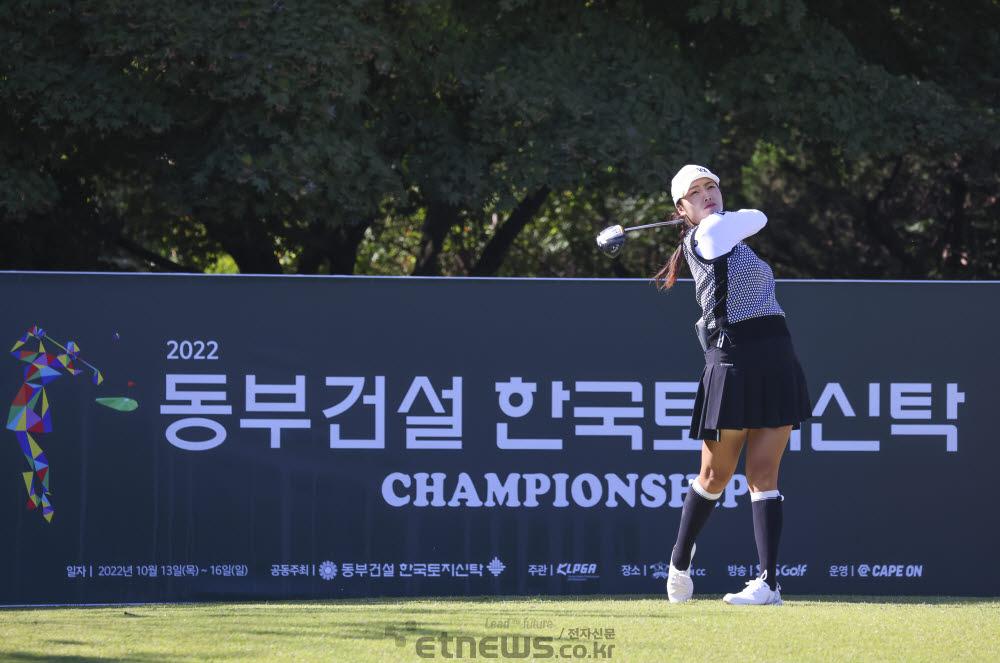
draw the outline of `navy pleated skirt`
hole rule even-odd
[[[695,400],[690,433],[692,439],[718,439],[721,429],[772,428],[790,425],[797,429],[803,421],[811,416],[811,405],[804,374],[795,353],[784,316],[766,316],[736,323],[711,339],[712,343],[705,355],[706,361]]]

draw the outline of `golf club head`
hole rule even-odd
[[[624,231],[621,225],[614,225],[603,230],[597,237],[597,245],[607,255],[614,257],[619,254],[626,239]]]

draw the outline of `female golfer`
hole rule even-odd
[[[775,299],[773,271],[743,241],[765,226],[767,217],[756,209],[725,212],[718,177],[703,166],[686,165],[673,177],[671,191],[681,225],[681,243],[665,266],[654,277],[661,290],[674,286],[684,256],[692,274],[707,336],[706,363],[695,400],[690,437],[703,440],[700,474],[687,493],[669,569],[667,591],[670,602],[686,602],[693,594],[690,566],[698,536],[735,471],[742,449],[746,443],[746,476],[749,487],[760,572],[741,592],[725,595],[724,602],[736,605],[782,604],[775,575],[782,522],[782,500],[777,483],[780,461],[792,430],[811,414],[804,375],[794,352],[784,313]]]

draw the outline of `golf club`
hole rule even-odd
[[[614,225],[603,230],[597,237],[597,245],[604,253],[612,257],[617,256],[625,242],[626,237],[625,233],[660,226],[675,225],[683,222],[683,219],[674,220],[624,228],[620,225]]]

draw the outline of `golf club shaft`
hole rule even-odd
[[[654,227],[668,225],[675,225],[683,222],[683,219],[678,219],[669,221],[653,223],[644,225],[631,227],[627,227],[623,228],[623,232],[628,232]]]

